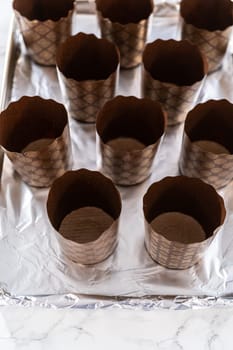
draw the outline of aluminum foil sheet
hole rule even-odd
[[[155,263],[149,256],[144,245],[144,224],[142,206],[142,198],[149,186],[154,182],[166,176],[178,175],[178,162],[182,139],[183,125],[169,128],[156,157],[152,176],[142,184],[128,188],[119,187],[123,203],[123,208],[119,231],[120,237],[119,244],[113,255],[102,263],[91,266],[83,266],[64,259],[60,251],[56,236],[47,218],[46,205],[48,190],[31,188],[22,182],[19,176],[14,173],[11,162],[4,156],[0,197],[0,305],[18,304],[25,306],[39,305],[46,307],[70,307],[79,308],[115,307],[140,308],[148,310],[156,308],[169,308],[178,309],[204,306],[233,305],[233,182],[219,193],[224,197],[227,210],[227,219],[223,228],[213,241],[204,258],[195,266],[187,270],[169,270]],[[23,95],[39,95],[45,98],[52,98],[60,102],[62,101],[56,70],[48,67],[43,68],[33,63],[22,52],[17,61],[13,76],[13,83],[11,91],[11,101],[16,100]],[[96,155],[95,126],[80,124],[70,119],[74,164],[73,169],[84,167],[94,170],[98,167],[99,159]],[[205,101],[210,98],[226,98],[233,102],[233,70],[232,57],[229,51],[222,69],[209,76],[198,101]],[[151,23],[150,41],[159,38],[179,38],[181,33],[177,8],[172,4],[163,2],[158,5]],[[118,91],[119,94],[140,96],[141,67],[135,69],[121,72]],[[73,32],[83,31],[100,35],[96,16],[80,14],[75,17]],[[4,93],[5,107],[9,101],[8,94]],[[8,69],[9,80],[12,75]],[[96,166],[96,156],[98,161]]]

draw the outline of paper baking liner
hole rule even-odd
[[[107,39],[115,43],[119,49],[121,60],[120,62],[121,68],[132,68],[138,66],[142,61],[142,55],[147,38],[149,19],[150,14],[153,12],[153,3],[151,0],[147,0],[141,3],[130,0],[119,1],[113,0],[96,0],[97,12],[102,37]],[[140,12],[142,5],[144,6],[144,12]]]
[[[104,39],[98,39],[95,35],[80,33],[72,37],[62,44],[59,49],[57,55],[58,77],[64,100],[68,110],[69,116],[81,122],[95,122],[97,114],[104,103],[114,97],[117,84],[119,60],[119,55],[115,46],[111,43]],[[78,65],[79,59],[82,64]],[[67,52],[71,53],[67,57]],[[98,60],[98,64],[94,63]]]
[[[191,41],[196,44],[205,55],[208,61],[208,72],[210,73],[218,69],[222,64],[223,59],[227,50],[227,49],[232,32],[232,27],[227,28],[223,31],[215,31],[211,32],[203,29],[196,28],[192,25],[184,22],[182,32],[182,38],[187,39]]]
[[[233,105],[226,100],[210,100],[207,102],[196,106],[193,110],[189,112],[185,123],[182,148],[180,159],[180,170],[182,174],[193,177],[197,177],[212,185],[218,189],[228,184],[233,179],[233,121],[232,117],[233,113]],[[230,154],[225,153],[217,154],[206,150],[195,144],[195,142],[200,140],[207,140],[216,142],[223,145],[228,150]]]
[[[4,151],[12,162],[15,169],[20,175],[23,181],[32,186],[39,187],[49,187],[55,179],[63,174],[70,167],[70,147],[68,121],[67,114],[63,106],[52,100],[44,100],[39,97],[23,97],[16,102],[11,103],[7,109],[0,114],[0,143]],[[51,139],[51,143],[35,151],[22,151],[28,144],[39,139]]]
[[[182,176],[176,177],[167,177],[160,181],[153,184],[148,190],[143,199],[143,206],[145,221],[145,244],[148,251],[153,260],[166,267],[172,269],[186,269],[197,263],[202,257],[217,233],[224,222],[226,214],[223,199],[217,193],[214,188],[198,179],[190,178]],[[168,212],[180,212],[191,216],[197,220],[202,226],[206,233],[206,238],[204,241],[190,244],[186,244],[174,241],[170,241],[163,236],[155,231],[150,224],[153,219],[159,215]],[[187,232],[189,231],[189,227],[187,227]]]
[[[16,18],[20,31],[22,34],[28,53],[33,60],[39,64],[47,66],[56,65],[56,52],[58,45],[66,39],[71,33],[71,29],[73,10],[69,11],[67,17],[63,17],[56,21],[50,20],[43,21],[35,20],[30,20],[22,15],[16,10],[14,10]]]
[[[151,174],[153,161],[162,136],[165,129],[165,116],[159,103],[146,99],[139,99],[135,97],[127,97],[119,96],[105,104],[105,105],[98,115],[96,124],[99,146],[101,157],[101,169],[103,173],[112,179],[117,185],[132,185],[137,184],[145,180]],[[108,141],[122,137],[127,138],[131,138],[139,141],[146,146],[142,149],[123,150],[108,144]]]
[[[200,93],[205,76],[207,72],[207,65],[205,59],[197,47],[187,41],[163,40],[159,39],[147,45],[143,54],[143,60],[144,68],[143,73],[142,90],[143,96],[161,103],[167,113],[168,119],[168,125],[173,125],[184,121],[187,113],[194,105]]]
[[[61,250],[66,257],[75,262],[83,264],[95,264],[100,262],[110,256],[116,247],[118,239],[118,227],[121,210],[121,201],[119,193],[113,184],[111,180],[98,172],[82,169],[75,171],[70,171],[66,173],[60,178],[55,181],[51,188],[48,196],[47,207],[48,216],[52,225],[56,231]],[[95,207],[100,208],[110,215],[114,219],[113,224],[96,239],[87,243],[81,243],[72,240],[72,236],[70,239],[65,238],[58,232],[61,223],[65,216],[74,210],[85,207]]]
[[[196,44],[205,55],[208,61],[208,72],[210,73],[218,69],[221,65],[226,52],[232,31],[233,17],[232,2],[229,0],[219,0],[214,2],[209,0],[205,1],[195,0],[191,2],[188,0],[183,0],[181,3],[181,7],[180,12],[183,19],[182,24],[182,38],[187,39]]]

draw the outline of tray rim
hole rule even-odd
[[[159,309],[173,310],[196,309],[206,309],[212,307],[233,307],[233,293],[223,296],[218,297],[205,295],[194,295],[190,296],[182,295],[150,295],[142,297],[115,296],[111,297],[106,296],[74,294],[74,293],[59,295],[17,295],[10,293],[0,286],[0,306],[15,305],[25,307],[57,308],[68,309],[66,308],[79,309],[109,309],[116,308],[135,310],[139,308],[146,311],[153,311]],[[8,37],[5,54],[3,73],[0,92],[0,112],[4,110],[10,102],[15,68],[20,53],[18,40],[16,38],[16,24],[14,13],[10,21]],[[77,298],[81,304],[74,303],[73,307],[68,304],[60,306],[49,302],[50,297],[64,298]],[[76,5],[79,3],[83,5],[85,10],[78,13],[85,14],[91,14],[95,13],[90,8],[94,4],[94,0],[75,0]],[[4,154],[0,147],[0,175],[1,177]],[[89,7],[91,11],[86,11]]]

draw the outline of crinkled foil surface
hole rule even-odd
[[[119,232],[120,237],[118,246],[114,254],[104,262],[91,266],[82,266],[65,259],[60,252],[55,233],[49,223],[46,210],[47,189],[34,189],[25,185],[14,171],[9,160],[5,156],[3,167],[0,197],[0,305],[19,304],[25,306],[39,305],[43,306],[84,308],[113,307],[142,308],[148,310],[159,308],[170,308],[177,309],[233,304],[233,183],[219,193],[224,197],[227,210],[226,223],[215,239],[202,261],[194,267],[183,271],[169,270],[160,266],[151,260],[144,246],[144,228],[142,206],[142,198],[150,184],[166,176],[179,174],[178,163],[182,137],[183,125],[177,127],[169,128],[157,155],[152,176],[140,185],[127,188],[119,187],[123,203],[123,209]],[[55,68],[43,68],[31,62],[25,55],[21,54],[17,61],[14,75],[11,100],[16,100],[23,95],[39,95],[45,98],[52,98],[60,102],[62,101]],[[98,166],[95,141],[95,125],[80,124],[71,119],[70,123],[73,148],[74,169],[84,167],[95,170]],[[233,102],[233,70],[231,44],[223,68],[208,77],[199,99],[200,102],[212,98],[226,98]],[[162,2],[158,5],[151,22],[150,41],[159,38],[180,38],[180,24],[177,8],[174,4]],[[133,70],[121,71],[118,94],[140,96],[141,67]],[[96,17],[91,14],[77,14],[74,23],[74,33],[81,31],[99,33]]]

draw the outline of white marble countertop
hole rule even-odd
[[[108,310],[60,310],[31,308],[1,307],[0,312],[0,349],[7,350],[37,350],[41,349],[58,350],[68,349],[72,350],[125,349],[144,350],[168,349],[175,350],[186,349],[190,350],[195,349],[201,350],[207,349],[216,350],[233,349],[233,309],[208,309],[196,311],[152,311]],[[7,37],[11,14],[11,0],[1,0],[0,27],[0,81],[2,81],[3,67]]]
[[[233,309],[210,309],[195,311],[151,311],[107,310],[71,310],[27,309],[11,307],[0,308],[0,349],[9,350],[38,350],[42,349],[57,350],[103,350],[107,349],[148,350],[180,350],[184,349],[191,350],[233,350],[233,335],[232,331],[233,321]]]

